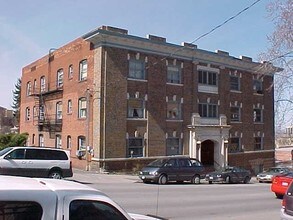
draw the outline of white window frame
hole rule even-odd
[[[27,81],[27,86],[26,95],[29,96],[32,94],[32,86],[30,80],[28,83]]]
[[[83,97],[79,99],[78,102],[78,118],[86,118],[87,116],[87,101],[85,97]]]
[[[231,106],[230,109],[231,116],[230,119],[231,122],[240,122],[241,120],[241,108],[238,106]],[[239,111],[235,112],[237,111],[232,111],[232,109],[236,109]]]
[[[79,70],[79,81],[85,81],[87,78],[88,64],[86,59],[85,59],[81,61],[79,65],[80,69]]]
[[[40,147],[44,147],[45,139],[44,140],[44,135],[43,134],[39,134],[39,145]]]
[[[70,135],[68,135],[67,138],[67,149],[71,149],[72,145],[72,139]]]
[[[233,91],[240,91],[240,78],[239,76],[231,75],[230,76],[230,90]]]
[[[69,79],[73,78],[73,65],[71,65],[73,64],[69,65],[68,70],[68,77]]]
[[[55,148],[62,149],[62,139],[61,135],[56,135],[56,137]]]
[[[72,101],[73,100],[69,99],[67,105],[67,113],[70,114],[72,113]]]
[[[57,72],[57,88],[59,88],[63,87],[63,78],[64,72],[63,74],[63,69],[59,69]]]
[[[218,105],[213,103],[199,103],[198,106],[199,111],[198,109],[198,111],[201,117],[204,118],[218,118]],[[216,112],[214,112],[214,107],[216,107]],[[211,112],[212,110],[212,115],[210,114]]]
[[[56,103],[56,120],[62,120],[62,102],[60,101]]]
[[[263,121],[263,109],[259,108],[254,108],[253,113],[253,121],[256,123],[262,123]]]
[[[46,80],[45,76],[42,76],[40,79],[40,92],[46,92]]]
[[[168,100],[167,105],[167,114],[166,116],[167,120],[181,120],[182,118],[182,114],[181,110],[182,106],[180,100],[180,99],[179,100],[175,100],[175,101],[172,100]]]

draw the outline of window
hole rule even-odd
[[[40,134],[39,137],[39,145],[40,147],[44,147],[44,138],[43,134]]]
[[[45,110],[44,105],[41,105],[39,109],[39,120],[42,121],[46,118],[44,117],[45,115]]]
[[[181,119],[181,103],[178,101],[170,101],[170,99],[167,103],[167,119],[173,120],[177,120]]]
[[[237,122],[241,121],[240,112],[240,107],[236,106],[232,106],[230,109],[231,117],[231,122]]]
[[[254,150],[262,150],[263,148],[263,138],[261,137],[254,137]]]
[[[68,70],[68,77],[69,79],[73,78],[73,65],[71,65],[73,64],[69,65]]]
[[[7,219],[23,220],[27,219],[40,220],[42,219],[43,211],[41,205],[35,202],[27,201],[1,201],[0,204],[1,210],[0,215],[0,219],[3,220]]]
[[[87,103],[86,98],[80,98],[78,104],[78,118],[86,118],[87,114]]]
[[[234,76],[230,75],[230,90],[239,91],[240,91],[240,78],[238,76]]]
[[[201,117],[208,118],[217,118],[218,116],[218,105],[209,103],[199,103],[199,114]]]
[[[168,137],[166,141],[166,147],[167,153],[166,151],[167,156],[173,155],[177,155],[181,154],[180,145],[180,139],[176,137]]]
[[[129,138],[128,141],[128,148],[127,157],[143,157],[143,138]]]
[[[144,99],[138,98],[129,98],[128,101],[128,118],[144,118],[145,116],[144,111],[145,113],[145,104]]]
[[[29,121],[30,119],[30,109],[28,106],[26,109],[26,121]]]
[[[46,83],[45,76],[42,76],[40,79],[40,88],[41,92],[45,92],[46,90]]]
[[[58,148],[62,148],[62,142],[61,135],[56,135],[55,147]]]
[[[213,86],[217,86],[218,84],[218,74],[214,72],[205,71],[201,70],[199,70],[198,73],[198,78],[199,76],[198,82],[201,84],[209,85]]]
[[[88,200],[74,200],[70,202],[69,211],[69,220],[84,220],[88,219],[113,220],[127,220],[126,218],[121,212],[111,205],[107,203],[102,201]]]
[[[67,136],[67,149],[71,149],[72,144],[71,137],[72,136]]]
[[[129,78],[138,79],[146,79],[145,74],[145,65],[143,61],[137,60],[130,60],[129,63]]]
[[[79,77],[79,81],[83,81],[87,79],[87,60],[84,60],[80,62],[80,68]]]
[[[68,100],[67,107],[67,113],[70,114],[72,113],[72,100]]]
[[[25,159],[25,149],[17,149],[13,151],[12,152],[5,156],[5,159]]]
[[[253,114],[254,120],[254,122],[263,122],[262,111],[262,109],[256,108],[255,108],[253,113],[254,115]]]
[[[57,120],[62,120],[62,102],[60,101],[61,102],[57,102],[56,105],[56,120],[59,121]]]
[[[37,80],[35,78],[33,86],[33,93],[35,94],[37,91]]]
[[[26,95],[29,96],[32,94],[32,89],[31,82],[27,82],[27,86]]]
[[[78,150],[86,150],[86,138],[83,136],[79,136],[78,139]]]
[[[57,88],[59,88],[63,86],[63,69],[59,69],[57,72]]]
[[[253,87],[254,93],[261,94],[263,94],[262,81],[257,79],[254,79],[253,82]]]
[[[180,68],[177,66],[168,66],[167,71],[167,82],[170,83],[177,83],[177,84],[181,83],[181,75]]]
[[[231,138],[230,139],[230,144],[228,149],[229,151],[229,153],[234,153],[239,152],[241,151],[240,138],[238,137],[233,137]]]
[[[32,137],[32,145],[36,144],[35,143],[35,134],[33,134]]]

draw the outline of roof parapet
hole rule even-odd
[[[109,31],[122,34],[128,35],[128,30],[115,27],[109,26],[102,26],[97,29]]]
[[[147,35],[147,38],[152,41],[164,43],[166,43],[166,38],[158,36],[152,35]]]
[[[220,55],[227,56],[229,56],[229,52],[224,51],[220,50],[216,50],[215,52]]]
[[[191,43],[183,42],[182,41],[181,46],[183,46],[187,48],[193,49],[197,49],[197,45]]]
[[[251,57],[243,56],[242,55],[238,57],[243,61],[250,62],[252,62],[252,58]]]

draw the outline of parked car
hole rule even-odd
[[[72,164],[70,159],[69,152],[61,149],[52,148],[30,147],[9,147],[0,151],[0,174],[3,175],[24,176],[31,177],[47,177],[59,179],[65,177],[73,177]]]
[[[286,192],[290,184],[293,180],[293,172],[288,172],[290,173],[280,174],[273,177],[271,187],[271,191],[275,193],[276,197],[281,199]]]
[[[0,215],[0,219],[27,220],[92,220],[96,219],[105,220],[157,220],[163,218],[157,218],[144,215],[134,214],[128,213],[103,193],[98,190],[82,184],[67,180],[44,179],[10,176],[0,176],[0,204],[1,210]]]
[[[258,174],[257,175],[257,180],[260,182],[272,182],[272,180],[273,176],[278,175],[276,174],[286,173],[290,171],[289,168],[281,167],[272,167],[267,170]]]
[[[200,183],[200,179],[204,178],[204,168],[202,164],[196,159],[191,158],[187,157],[177,157],[173,156],[175,157],[158,159],[152,162],[142,169],[139,173],[139,178],[145,183],[152,182],[160,184],[165,184],[172,181],[182,182],[185,181],[191,181],[191,183],[198,184]]]
[[[282,206],[280,213],[281,220],[293,220],[293,186],[292,181],[289,186],[286,191],[286,192],[283,197]]]
[[[209,183],[210,184],[214,183],[215,182],[236,183],[242,182],[246,184],[250,182],[251,176],[251,172],[242,168],[236,167],[232,167],[228,166],[230,167],[224,167],[218,170],[207,174],[205,178]]]

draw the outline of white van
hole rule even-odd
[[[71,177],[73,176],[71,160],[70,159],[69,152],[61,149],[52,148],[30,147],[9,147],[0,151],[0,174],[5,175],[21,176],[34,177],[48,177],[58,179],[65,177]]]
[[[157,220],[163,218],[157,218],[144,215],[134,214],[128,213],[106,195],[100,191],[82,184],[67,180],[43,179],[9,176],[0,176],[0,220],[84,220]]]

